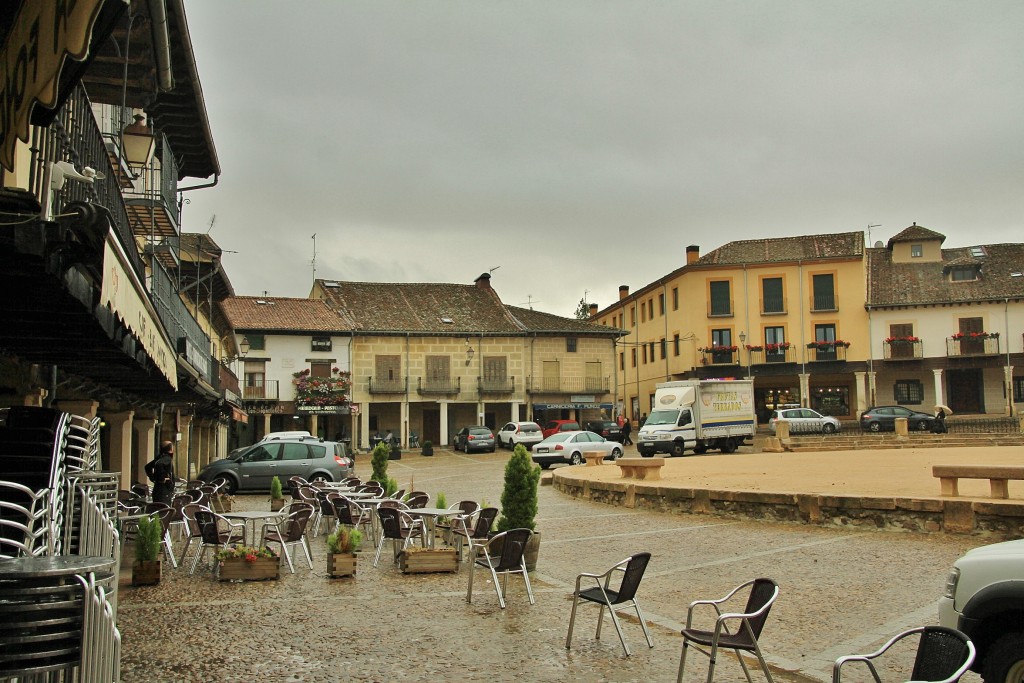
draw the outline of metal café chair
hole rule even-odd
[[[874,661],[903,639],[920,633],[914,666],[909,679],[899,679],[918,682],[943,683],[955,683],[967,672],[974,660],[976,652],[974,645],[968,637],[958,630],[937,626],[926,626],[913,628],[897,634],[878,650],[867,655],[850,655],[841,657],[836,660],[833,667],[833,683],[841,683],[842,666],[854,662],[861,662],[866,665],[876,683],[882,683],[876,669]]]
[[[309,522],[315,511],[311,504],[299,503],[293,503],[287,517],[281,522],[264,524],[262,536],[263,543],[277,543],[281,545],[282,553],[287,562],[291,573],[295,573],[294,565],[288,549],[289,546],[299,545],[305,554],[310,569],[313,568],[310,549],[306,531]]]
[[[474,522],[471,516],[457,516],[452,519],[450,532],[456,543],[458,557],[461,562],[463,545],[467,543],[469,547],[468,558],[475,559],[479,549],[487,542],[489,534],[499,511],[492,506],[478,511]]]
[[[221,515],[214,513],[205,507],[194,510],[194,518],[199,527],[201,540],[201,545],[194,558],[190,570],[190,574],[194,574],[195,569],[208,548],[218,549],[227,548],[231,543],[245,542],[245,523],[234,523]]]
[[[599,604],[599,613],[595,638],[600,639],[604,610],[608,609],[618,636],[627,656],[632,655],[624,638],[620,624],[616,614],[617,609],[632,606],[635,610],[649,647],[653,648],[654,644],[637,600],[635,596],[651,556],[647,551],[627,558],[616,564],[602,574],[582,573],[577,576],[573,598],[573,602],[565,648],[570,649],[577,607],[581,599]],[[617,590],[610,587],[612,575],[616,572],[622,572],[622,580]],[[582,588],[583,579],[591,579],[596,586],[589,588]]]
[[[397,507],[379,507],[377,511],[381,526],[381,533],[378,543],[373,567],[378,567],[381,551],[386,540],[391,540],[394,560],[397,561],[400,551],[405,549],[413,539],[418,536],[423,539],[422,525],[418,524],[416,520]]]
[[[524,580],[531,605],[536,604],[526,567],[524,554],[527,543],[533,534],[532,530],[523,528],[510,530],[496,535],[484,544],[482,557],[476,559],[471,567],[467,592],[467,602],[472,603],[473,582],[476,566],[487,568],[491,575],[501,608],[505,609],[505,596],[507,592],[507,581],[510,574],[521,574]],[[500,539],[502,548],[500,555],[491,555],[487,550]],[[500,586],[498,579],[499,573],[503,578]]]

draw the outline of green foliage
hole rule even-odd
[[[422,448],[427,449],[432,448],[432,441],[428,440],[426,440],[422,442]]]
[[[385,497],[391,497],[398,489],[398,484],[396,480],[392,478],[388,477],[384,483]]]
[[[137,532],[135,546],[135,560],[140,561],[153,561],[158,560],[163,532],[162,525],[155,515],[140,517],[137,523]]]
[[[390,445],[382,441],[375,446],[372,453],[371,460],[372,474],[369,480],[379,482],[383,484],[387,482],[387,470],[390,452]]]
[[[278,476],[274,476],[271,481],[270,490],[271,498],[276,500],[283,498],[283,491],[282,484]]]
[[[533,463],[523,444],[517,444],[511,457],[506,465],[504,479],[504,487],[501,498],[501,515],[496,530],[500,532],[518,528],[534,530],[538,504],[537,495],[541,469]]]
[[[439,492],[436,497],[435,507],[440,508],[448,508],[446,497],[443,492]]]
[[[581,298],[574,313],[574,318],[581,320],[586,320],[590,317],[589,306],[585,298]]]
[[[353,529],[346,527],[340,527],[339,530],[331,534],[327,538],[327,546],[330,553],[335,554],[349,554],[354,552],[359,549],[363,538],[362,533],[357,529]]]

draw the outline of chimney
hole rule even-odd
[[[686,247],[686,264],[690,265],[694,263],[699,259],[700,255],[700,247],[697,245],[691,245]]]
[[[629,296],[629,285],[619,285],[619,300],[621,301]]]
[[[589,315],[591,319],[596,316],[598,312],[598,304],[592,302],[589,306]]]
[[[489,272],[485,272],[478,277],[474,282],[477,287],[484,289],[490,290],[491,288],[490,280],[491,276]]]

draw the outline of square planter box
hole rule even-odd
[[[278,579],[280,574],[280,558],[257,558],[253,563],[241,558],[228,558],[220,563],[218,578],[222,581],[237,580],[259,580]]]
[[[357,561],[358,555],[354,553],[345,554],[341,553],[336,554],[328,553],[327,557],[328,565],[328,574],[331,578],[354,577],[357,571]]]
[[[454,572],[458,570],[458,563],[455,549],[431,549],[427,550],[403,551],[400,555],[400,568],[405,573]]]
[[[286,501],[283,497],[278,499],[270,499],[270,511],[275,512],[280,511],[284,506]]]
[[[160,584],[161,578],[162,563],[159,559],[155,561],[137,561],[132,564],[132,586],[153,585]]]
[[[230,512],[232,511],[232,503],[231,499],[218,497],[211,498],[211,509],[215,512],[219,513]]]

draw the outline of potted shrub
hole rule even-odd
[[[421,450],[421,454],[424,456],[430,456],[434,455],[432,442],[429,440],[427,440],[422,443]]]
[[[278,554],[270,548],[265,546],[258,547],[241,545],[236,545],[229,548],[218,550],[217,557],[219,572],[218,578],[222,581],[237,580],[236,581],[278,579],[280,562]]]
[[[142,585],[154,585],[160,583],[162,564],[159,557],[163,533],[162,524],[155,515],[148,515],[140,518],[137,523],[137,531],[135,543],[135,561],[132,568],[132,584],[137,586]]]
[[[390,450],[390,446],[386,443],[382,441],[377,444],[372,451],[371,462],[372,473],[370,479],[379,483],[385,487],[387,483],[387,470]]]
[[[535,532],[527,546],[525,557],[528,570],[535,570],[539,551],[540,534],[535,531],[535,519],[538,508],[537,497],[541,468],[533,463],[523,444],[517,444],[505,468],[504,487],[501,497],[501,511],[497,526],[498,533],[518,528],[527,528]],[[494,547],[491,552],[497,552]]]
[[[279,477],[275,475],[271,480],[270,489],[270,497],[271,511],[275,512],[281,510],[285,503],[285,499],[283,496],[283,488]]]
[[[357,554],[362,541],[362,533],[357,529],[352,529],[343,526],[327,537],[328,561],[328,575],[333,578],[340,577],[355,576],[357,569]]]

